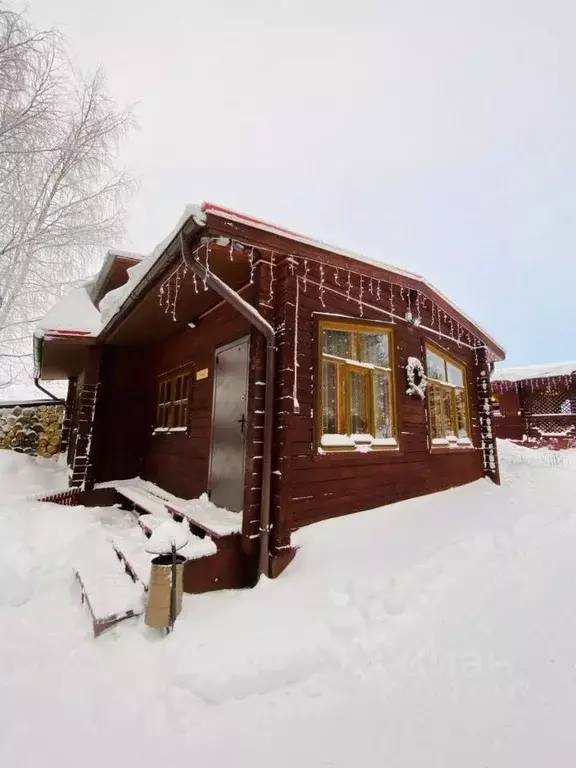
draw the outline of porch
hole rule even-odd
[[[123,619],[138,615],[144,610],[153,555],[146,551],[148,540],[156,528],[168,520],[175,521],[186,529],[188,544],[178,552],[185,558],[183,580],[185,592],[195,594],[221,589],[231,589],[252,586],[255,571],[241,549],[242,515],[214,505],[205,494],[198,499],[186,500],[173,495],[150,482],[135,478],[100,484],[90,492],[77,491],[76,498],[67,503],[96,505],[92,511],[100,521],[87,540],[85,549],[77,553],[75,572],[82,591],[82,597],[91,615],[95,636]]]

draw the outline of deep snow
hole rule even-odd
[[[161,639],[139,619],[129,620],[95,640],[71,573],[74,554],[95,531],[113,531],[130,524],[119,510],[88,510],[12,501],[0,508],[0,765],[135,765],[146,768],[170,761],[203,766],[335,766],[512,767],[575,766],[576,742],[572,721],[576,705],[576,620],[573,591],[576,568],[576,454],[533,451],[501,444],[503,486],[497,489],[489,481],[312,526],[299,532],[300,553],[285,574],[252,590],[186,597],[174,634]],[[0,483],[4,481],[6,456],[0,455]]]

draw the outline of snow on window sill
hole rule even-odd
[[[187,427],[184,426],[180,427],[171,427],[173,428],[165,427],[159,427],[154,429],[152,433],[153,435],[162,433],[164,434],[178,432],[185,432],[187,429]]]
[[[360,452],[369,452],[375,448],[397,448],[398,444],[396,438],[375,438],[371,435],[367,434],[338,435],[336,434],[324,434],[321,438],[319,452],[324,453],[323,448],[344,449],[354,450]]]
[[[432,450],[436,449],[453,450],[473,448],[473,445],[471,439],[467,437],[458,438],[454,435],[450,435],[444,438],[432,438],[431,445]]]

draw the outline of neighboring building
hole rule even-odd
[[[63,300],[42,322],[35,340],[36,371],[42,379],[70,378],[67,407],[70,418],[69,460],[72,485],[84,490],[138,476],[159,486],[155,492],[180,507],[195,532],[213,534],[221,554],[225,538],[233,538],[210,579],[222,587],[252,583],[258,562],[262,571],[276,576],[293,556],[291,533],[305,524],[457,486],[486,476],[498,482],[498,466],[490,415],[490,364],[505,357],[500,345],[422,277],[344,251],[209,203],[188,208],[171,236],[145,258],[111,254],[97,279]],[[206,492],[216,507],[231,510],[237,528],[205,516],[200,505],[182,503]],[[198,560],[185,582],[188,591],[201,591]],[[241,561],[236,582],[225,575]]]
[[[497,437],[539,445],[548,444],[564,447],[576,447],[576,362],[542,364],[494,371],[492,377],[494,429]]]

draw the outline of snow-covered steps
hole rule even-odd
[[[113,537],[112,546],[117,555],[125,564],[127,569],[135,581],[140,582],[144,588],[148,588],[152,560],[154,556],[145,550],[149,540],[140,525],[117,532]],[[186,532],[189,536],[189,542],[177,553],[189,560],[194,560],[217,553],[217,548],[214,542],[208,538],[201,539],[190,534],[186,525]],[[152,517],[149,515],[144,515],[140,517]]]
[[[156,528],[167,520],[171,519],[169,514],[166,516],[161,516],[150,514],[141,514],[137,519],[138,524],[147,536],[150,537]]]
[[[139,615],[144,611],[144,589],[141,583],[134,582],[108,542],[101,540],[95,540],[78,555],[74,572],[82,590],[82,599],[86,604],[92,616],[94,635],[97,636],[106,629],[123,619]]]
[[[146,545],[148,540],[143,530],[138,526],[120,531],[114,535],[112,542],[113,548],[118,557],[122,560],[133,579],[138,582],[146,589],[148,588],[151,566],[151,561],[154,555],[146,552]]]
[[[187,520],[192,528],[196,527],[216,539],[241,532],[242,515],[214,505],[204,493],[200,498],[187,501],[177,502],[173,501],[166,503],[166,507],[173,516]]]

